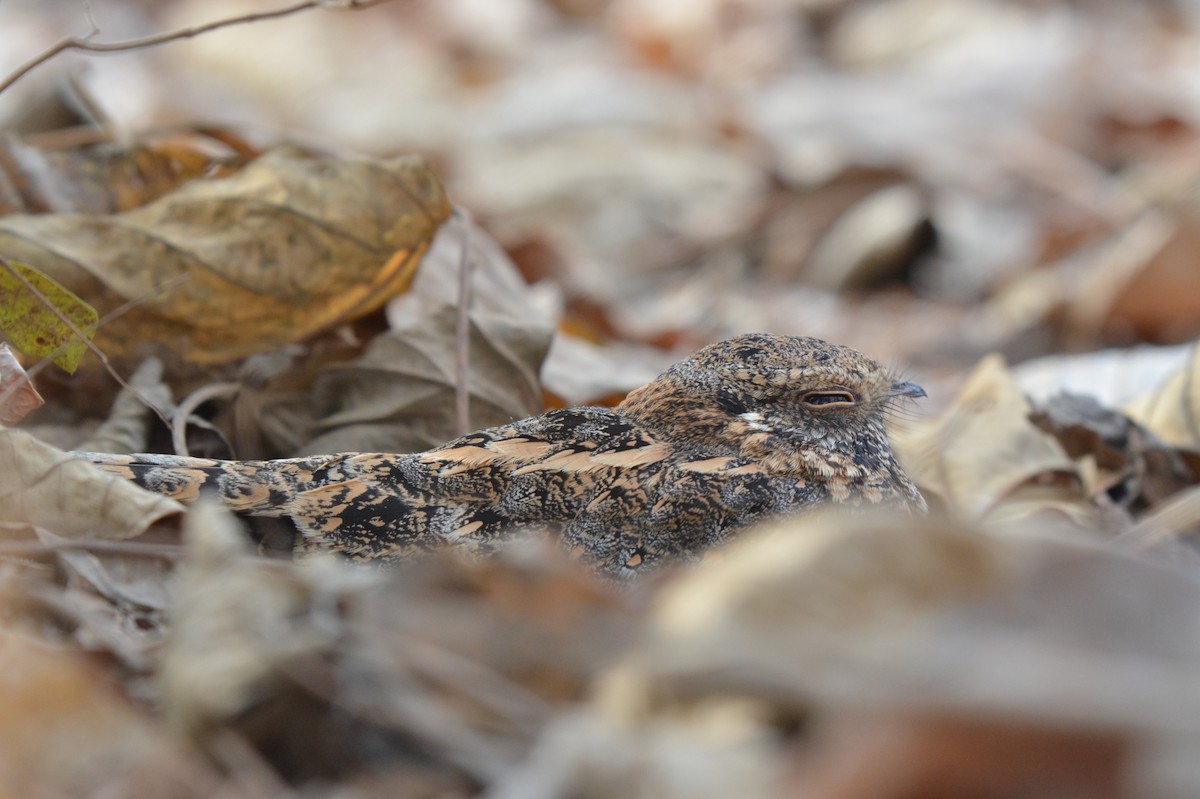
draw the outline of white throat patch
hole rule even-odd
[[[757,412],[750,411],[740,414],[739,417],[747,422],[749,429],[756,431],[769,431],[771,428],[767,425],[762,423],[763,416]]]

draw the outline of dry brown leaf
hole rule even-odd
[[[424,750],[430,758],[487,783],[508,772],[541,727],[553,717],[555,704],[580,700],[590,679],[625,649],[637,627],[627,599],[588,575],[554,541],[537,539],[518,542],[485,561],[468,561],[454,556],[429,558],[359,596],[346,615],[351,629],[341,668],[362,676],[343,683],[334,700],[372,724],[401,733],[401,739]]]
[[[1160,385],[1188,362],[1191,345],[1164,347],[1141,345],[1123,349],[1104,349],[1091,352],[1049,355],[1022,362],[1012,370],[1022,389],[1034,402],[1043,402],[1058,394],[1068,393],[1090,397],[1108,408],[1120,408],[1145,392],[1145,387]]]
[[[171,627],[164,648],[157,680],[165,714],[171,725],[219,756],[230,736],[252,745],[284,777],[351,774],[363,768],[364,751],[377,759],[392,750],[384,733],[340,704],[341,694],[362,678],[366,691],[378,684],[372,674],[359,675],[341,666],[348,645],[342,613],[360,587],[373,581],[369,572],[350,570],[331,560],[313,560],[301,565],[255,557],[235,517],[217,504],[201,502],[187,515],[184,530],[189,556],[174,585]]]
[[[33,578],[14,581],[13,588],[21,587],[22,595],[14,605],[13,619],[62,644],[71,644],[85,652],[93,654],[102,653],[133,675],[147,675],[157,665],[158,655],[165,633],[167,619],[164,613],[130,605],[115,597],[101,595],[86,585],[62,587],[36,578],[35,572]],[[159,594],[163,593],[163,575],[159,574]],[[72,566],[64,559],[64,570],[71,574]],[[42,531],[38,538],[51,542]],[[60,550],[59,555],[69,554],[71,550]],[[76,582],[72,574],[67,582]]]
[[[870,171],[862,173],[844,174],[819,186],[802,190],[777,191],[773,201],[778,207],[764,222],[763,269],[772,282],[780,285],[794,281],[804,272],[806,263],[818,244],[850,209],[861,205],[868,197],[902,184],[908,176],[898,172]]]
[[[0,744],[0,797],[152,796],[172,798],[213,796],[221,782],[206,765],[173,743],[164,730],[114,691],[107,677],[73,654],[42,645],[29,635],[0,630],[0,657],[5,665],[0,674]]]
[[[455,215],[443,225],[409,292],[391,301],[386,310],[390,331],[376,337],[357,361],[327,367],[314,383],[311,400],[319,436],[302,447],[304,453],[365,450],[403,452],[425,450],[459,435],[454,411],[459,341],[457,332],[460,272],[465,258],[470,270],[468,362],[469,413],[471,430],[509,422],[544,410],[539,374],[558,318],[557,298],[545,287],[529,287],[498,244],[466,215]]]
[[[1200,356],[1200,342],[1192,347],[1187,363],[1160,387],[1144,394],[1127,404],[1125,410],[1131,418],[1140,423],[1168,445],[1200,452]]]
[[[12,426],[16,424],[29,413],[43,405],[44,401],[34,386],[10,347],[6,344],[0,344],[0,425]]]
[[[1174,230],[1165,242],[1113,295],[1106,311],[1107,323],[1121,331],[1135,330],[1140,338],[1172,343],[1187,339],[1200,333],[1200,285],[1197,280],[1195,254],[1200,244],[1200,206],[1193,202],[1176,210]]]
[[[159,683],[168,717],[175,725],[208,744],[219,741],[222,730],[232,728],[263,749],[281,773],[349,775],[368,762],[373,768],[410,759],[415,753],[445,774],[487,782],[511,765],[552,711],[548,699],[579,698],[589,677],[617,652],[632,630],[612,590],[591,580],[550,542],[539,548],[515,547],[486,562],[467,563],[455,558],[430,558],[383,579],[326,558],[295,564],[254,559],[227,511],[201,504],[189,514],[185,527],[191,557],[180,572]]]
[[[501,782],[493,797],[645,796],[791,795],[884,797],[989,795],[980,786],[1042,785],[1050,795],[1181,796],[1192,793],[1161,793],[1160,757],[1175,758],[1175,766],[1197,756],[1199,694],[1191,677],[1200,660],[1197,638],[1179,632],[1200,626],[1200,586],[1189,572],[1113,550],[1061,530],[966,529],[940,518],[917,519],[828,513],[776,522],[735,542],[717,557],[663,587],[642,645],[600,680],[589,705],[547,727],[525,765]],[[790,751],[778,745],[797,716],[805,722]],[[829,748],[825,735],[847,731],[847,721],[856,735]],[[1129,781],[1138,787],[1129,794],[1111,791]],[[889,736],[865,740],[861,733],[874,729]],[[1035,755],[1030,742],[1054,746]],[[797,790],[783,790],[781,775]]]
[[[143,489],[126,480],[107,474],[86,461],[49,446],[20,430],[0,429],[0,520],[8,522],[28,522],[68,538],[90,537],[116,539],[133,538],[157,521],[182,511],[182,506],[172,500]]]
[[[161,559],[140,557],[102,557],[92,553],[66,550],[59,554],[62,560],[70,570],[74,578],[86,581],[90,588],[116,606],[156,612],[167,610],[166,594],[167,576],[171,572],[170,563]],[[58,544],[64,539],[43,532],[38,538],[49,544]]]
[[[350,364],[331,367],[315,381],[312,400],[319,419],[319,429],[330,431],[305,444],[298,454],[349,451],[413,452],[434,447],[458,435],[454,416],[457,346],[455,336],[457,310],[449,305],[425,310],[400,328],[376,337],[361,358]],[[502,424],[543,410],[538,371],[549,347],[552,330],[536,319],[524,321],[512,314],[498,315],[480,312],[470,314],[469,361],[470,419],[472,430]]]
[[[989,593],[1006,578],[1008,566],[993,539],[969,535],[937,518],[910,525],[892,517],[845,517],[832,509],[797,519],[778,521],[739,539],[695,573],[688,574],[662,594],[656,618],[660,645],[697,636],[727,639],[729,657],[736,661],[751,651],[734,645],[767,640],[776,624],[784,624],[795,641],[841,635],[850,631],[904,634],[914,620],[947,606]],[[795,654],[782,645],[776,655],[781,658]],[[777,605],[761,603],[767,596],[777,596]],[[672,657],[663,660],[663,664],[682,662]]]
[[[498,242],[468,214],[464,212],[454,214],[442,224],[413,282],[411,290],[389,302],[386,311],[389,325],[394,328],[410,326],[414,318],[422,316],[443,305],[457,305],[460,298],[460,278],[465,257],[469,271],[468,299],[471,310],[511,317],[514,321],[554,328],[562,311],[562,289],[546,279],[531,286]]]
[[[519,695],[518,687],[543,700],[580,698],[587,681],[620,652],[634,634],[636,619],[628,604],[632,594],[620,594],[610,585],[602,584],[570,558],[554,540],[536,538],[517,541],[486,561],[470,561],[454,556],[434,558],[405,573],[402,578],[383,583],[364,597],[350,616],[367,661],[401,662],[415,656],[409,649],[419,640],[476,665],[481,674],[489,671],[510,681],[511,706],[541,711],[545,708]]]
[[[464,243],[469,247],[471,317],[474,329],[470,340],[471,416],[474,427],[496,424],[544,410],[537,374],[558,314],[556,292],[551,286],[528,286],[496,242],[464,214],[454,214],[442,225],[408,292],[389,301],[385,312],[392,333],[376,334],[366,343],[325,337],[307,347],[298,345],[249,357],[241,366],[236,384],[222,384],[238,393],[229,409],[214,421],[241,458],[290,456],[299,452],[363,451],[409,451],[437,445],[458,435],[452,410],[458,344],[455,318]],[[219,385],[192,395],[221,400]]]
[[[662,594],[647,642],[598,693],[592,714],[631,728],[631,736],[706,703],[737,698],[759,703],[761,713],[790,711],[818,721],[868,713],[921,725],[923,719],[993,725],[1000,739],[980,742],[981,751],[996,753],[1006,724],[1017,721],[1031,732],[1060,733],[1081,743],[1098,735],[1129,756],[1118,768],[1122,779],[1150,779],[1147,769],[1161,756],[1197,757],[1199,695],[1193,675],[1200,662],[1200,640],[1189,632],[1200,628],[1200,585],[1189,571],[1099,545],[1077,534],[1053,529],[966,529],[940,519],[868,518],[831,513],[782,521],[733,543],[720,558],[684,576]],[[580,747],[585,759],[561,770],[572,775],[587,774],[587,746]],[[1094,774],[1085,768],[1071,780],[1084,785]],[[1127,795],[1176,796],[1147,790]]]
[[[281,148],[263,156],[229,178],[194,181],[144,207],[112,216],[47,215],[0,218],[0,253],[46,272],[105,314],[133,299],[137,306],[103,326],[95,342],[110,355],[131,354],[150,341],[165,344],[193,363],[215,363],[278,347],[379,307],[390,297],[406,289],[439,224],[451,212],[443,190],[423,158],[403,158],[392,160],[309,158]]]
[[[1031,408],[999,356],[988,356],[973,371],[953,405],[941,418],[900,430],[893,436],[896,450],[910,476],[924,491],[932,494],[950,508],[969,517],[983,517],[1014,491],[1029,481],[1066,479],[1061,497],[1070,501],[1083,499],[1076,466],[1057,441],[1030,421]]]

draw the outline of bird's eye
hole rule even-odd
[[[826,391],[811,391],[801,396],[800,401],[806,405],[815,406],[852,406],[857,404],[856,397],[851,392],[842,390],[828,390]]]

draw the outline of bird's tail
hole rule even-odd
[[[194,503],[202,493],[210,492],[235,512],[264,516],[284,516],[298,492],[311,485],[313,470],[329,464],[330,457],[263,461],[232,461],[154,454],[119,455],[99,453],[77,452],[73,455],[86,459],[112,474],[130,480],[147,489],[186,504]]]

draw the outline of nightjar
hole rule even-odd
[[[762,518],[801,512],[828,503],[890,506],[921,514],[926,504],[893,455],[884,426],[888,411],[898,400],[926,396],[918,385],[897,380],[877,362],[852,349],[813,338],[750,333],[707,346],[632,393],[616,408],[580,407],[557,410],[477,432],[419,454],[351,453],[266,461],[226,461],[171,456],[79,454],[111,472],[186,503],[210,490],[236,513],[289,518],[296,526],[302,551],[333,550],[358,560],[391,561],[450,545],[485,555],[520,531],[551,533],[586,563],[608,576],[627,577],[670,561],[692,559]]]

